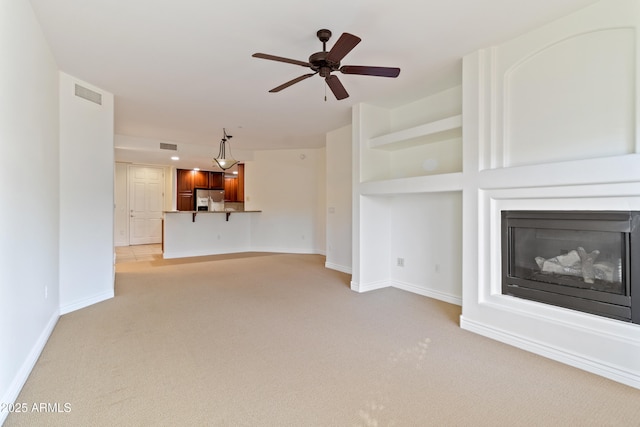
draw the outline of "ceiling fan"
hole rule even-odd
[[[296,78],[268,91],[273,93],[278,92],[290,86],[317,74],[324,78],[327,84],[338,100],[346,99],[349,95],[337,76],[330,73],[337,71],[346,74],[354,74],[396,78],[400,72],[399,68],[348,65],[341,66],[340,62],[362,39],[349,33],[343,33],[329,52],[326,51],[326,43],[332,35],[331,30],[322,29],[317,32],[317,36],[323,45],[323,50],[312,54],[307,62],[277,56],[261,53],[254,53],[252,57],[288,63],[310,68],[313,72]]]

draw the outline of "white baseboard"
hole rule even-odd
[[[329,262],[325,262],[325,267],[329,269],[336,270],[344,273],[351,274],[352,274],[352,268],[348,266],[344,266],[337,264]]]
[[[388,287],[394,287],[406,291],[431,298],[443,301],[452,304],[460,306],[462,305],[462,298],[455,295],[453,295],[436,290],[426,288],[408,283],[393,281],[381,281],[364,284],[360,284],[352,281],[351,286],[352,290],[360,293]]]
[[[322,254],[317,249],[305,248],[294,248],[272,247],[252,247],[251,250],[253,252],[263,252],[274,253],[297,254],[309,254],[313,255]]]
[[[33,346],[32,349],[20,368],[0,402],[5,403],[14,403],[19,394],[35,365],[51,334],[55,327],[60,316],[59,312],[55,310],[42,332]],[[3,423],[8,415],[8,411],[0,411],[0,427]]]
[[[188,258],[202,256],[219,255],[238,254],[248,252],[258,252],[260,251],[255,251],[250,248],[244,247],[236,248],[231,250],[227,249],[223,250],[218,250],[210,248],[197,250],[179,251],[174,251],[168,250],[165,246],[165,250],[162,254],[162,258],[166,259],[183,258]]]
[[[75,301],[69,304],[60,307],[60,316],[92,305],[114,297],[114,291],[113,289],[106,292],[84,299]]]
[[[163,259],[169,259],[184,258],[204,256],[224,255],[253,252],[283,254],[308,254],[313,255],[318,254],[323,255],[322,251],[296,248],[284,248],[262,247],[260,248],[244,248],[228,251],[230,250],[221,251],[209,250],[173,252],[167,251],[163,252]]]
[[[390,287],[391,283],[387,281],[383,281],[373,282],[365,284],[361,284],[351,281],[351,290],[361,293],[379,289]]]
[[[415,285],[409,283],[399,282],[393,282],[392,286],[406,291],[414,293],[431,298],[443,301],[455,305],[462,306],[462,299],[461,297],[436,290],[423,287]]]
[[[512,334],[468,319],[460,315],[460,327],[464,329],[495,340],[539,355],[586,371],[638,389],[640,389],[640,375],[605,363],[599,360],[594,360],[579,354],[551,347],[543,343],[523,337]]]

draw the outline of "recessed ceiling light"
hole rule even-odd
[[[171,159],[172,160],[176,161],[180,159],[178,156],[172,156]]]
[[[199,168],[193,168],[194,171],[198,171],[201,169]]]

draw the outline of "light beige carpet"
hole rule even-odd
[[[69,412],[10,414],[6,426],[124,426],[129,425],[306,426],[640,426],[640,391],[461,330],[458,325],[459,307],[395,289],[386,289],[359,294],[348,289],[349,275],[326,269],[322,255],[248,254],[242,255],[118,264],[114,299],[62,316],[19,397],[18,403],[57,403]]]

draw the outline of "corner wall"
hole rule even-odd
[[[326,202],[327,210],[326,233],[326,267],[350,274],[352,270],[352,190],[351,186],[352,164],[352,126],[348,125],[328,133],[326,137]]]
[[[262,210],[260,214],[252,215],[251,230],[251,248],[255,251],[325,254],[325,214],[326,204],[325,149],[272,150],[255,152],[253,161],[245,161],[245,210]]]
[[[79,309],[114,296],[115,263],[113,230],[114,226],[114,110],[113,95],[61,72],[60,77],[60,260],[60,306],[62,314]],[[102,106],[75,95],[75,84],[102,94]]]
[[[128,176],[128,164],[124,163],[116,162],[114,168],[115,177],[114,178],[114,203],[115,207],[114,212],[114,246],[129,246],[129,218],[130,220],[129,207]]]
[[[59,170],[58,73],[57,66],[28,0],[0,0],[0,123],[0,180],[3,184],[3,201],[0,215],[0,403],[14,402],[55,325],[59,315],[58,275],[59,243],[59,187],[58,178]],[[3,410],[0,414],[1,425],[8,413]]]

